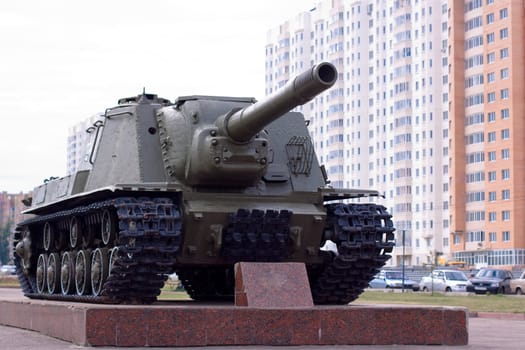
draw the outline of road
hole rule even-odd
[[[391,349],[417,349],[436,348],[440,350],[487,349],[504,350],[521,349],[525,348],[525,321],[508,318],[499,319],[477,317],[469,319],[469,344],[465,346],[424,346],[420,345],[410,346],[403,345],[335,346],[279,346],[279,349],[309,350],[348,349],[354,350]],[[29,349],[48,350],[71,349],[83,349],[84,347],[43,335],[37,332],[5,326],[0,326],[0,348],[16,350]],[[20,290],[0,289],[0,299],[5,300],[21,298]],[[219,346],[210,348],[214,350],[235,349],[275,349],[275,347],[267,346],[240,346],[236,347],[228,346]],[[121,349],[135,350],[140,349],[171,349],[167,347],[157,348],[122,347]],[[204,347],[173,348],[174,349],[186,349],[190,350],[211,349]],[[97,347],[96,350],[110,349],[115,350],[115,347]]]

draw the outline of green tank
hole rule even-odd
[[[207,96],[178,97],[174,102],[145,93],[135,97],[120,99],[117,106],[106,110],[103,119],[89,128],[93,142],[88,155],[90,168],[61,178],[53,178],[34,189],[29,209],[24,212],[31,217],[18,224],[14,236],[17,273],[25,295],[32,298],[108,303],[150,303],[155,301],[169,274],[176,273],[189,295],[196,300],[234,299],[233,265],[237,262],[302,262],[306,266],[314,302],[318,304],[344,304],[356,299],[389,258],[394,244],[392,217],[382,205],[351,201],[358,198],[379,196],[378,191],[332,188],[316,156],[303,115],[292,111],[335,84],[338,73],[332,64],[323,61],[291,80],[280,90],[258,102],[251,98]]]

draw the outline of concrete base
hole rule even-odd
[[[99,305],[20,299],[16,300],[0,300],[0,324],[27,329],[84,346],[199,346],[217,345],[337,345],[360,344],[364,345],[381,344],[425,345],[429,344],[452,345],[466,345],[468,341],[467,310],[462,308],[394,306],[366,306],[360,305],[293,308],[267,308],[237,307],[230,304],[207,304],[190,301],[160,302],[150,306]]]

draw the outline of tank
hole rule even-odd
[[[26,297],[100,303],[153,303],[160,293],[168,275],[176,273],[191,298],[198,300],[234,300],[234,264],[238,262],[300,262],[305,264],[314,302],[318,304],[345,304],[357,298],[390,256],[394,243],[394,229],[391,216],[373,197],[382,197],[374,190],[333,188],[316,156],[306,121],[303,114],[291,111],[336,84],[338,73],[332,63],[322,62],[292,79],[280,90],[258,102],[254,98],[210,96],[183,96],[172,102],[152,94],[120,99],[117,106],[107,109],[102,119],[88,129],[92,142],[86,157],[89,167],[64,177],[50,179],[34,189],[26,214],[30,217],[17,225],[14,235],[14,257],[18,277]]]

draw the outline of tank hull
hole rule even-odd
[[[314,299],[317,303],[345,303],[354,299],[361,293],[375,273],[386,261],[393,245],[393,228],[390,216],[383,207],[372,204],[325,204],[323,200],[326,193],[294,193],[287,196],[258,196],[234,193],[192,193],[188,195],[165,188],[161,191],[130,190],[127,186],[111,191],[111,198],[98,200],[102,194],[96,193],[75,200],[76,206],[67,206],[67,210],[56,210],[60,203],[55,202],[36,210],[39,214],[19,224],[15,238],[17,254],[15,261],[24,292],[28,297],[103,303],[150,303],[156,299],[168,275],[176,272],[193,299],[206,300],[233,299],[233,265],[240,261],[277,262],[304,262],[311,280]],[[328,238],[340,248],[335,258],[333,252],[318,250]],[[347,293],[331,293],[329,285],[337,279]],[[356,280],[354,285],[348,284],[352,277]]]

